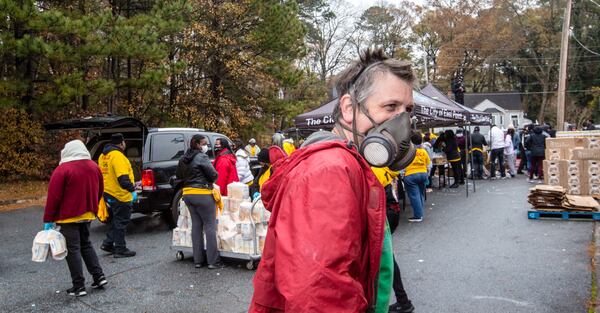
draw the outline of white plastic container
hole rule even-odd
[[[228,196],[230,199],[234,199],[241,200],[249,198],[249,188],[246,184],[238,182],[233,182],[227,186],[227,192]]]

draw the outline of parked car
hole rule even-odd
[[[158,212],[162,215],[165,221],[171,228],[175,227],[179,213],[179,204],[182,196],[181,183],[175,180],[175,174],[179,159],[188,148],[191,137],[196,134],[205,135],[208,139],[209,144],[208,156],[213,160],[215,154],[213,148],[216,139],[224,139],[232,142],[225,135],[196,128],[147,128],[140,120],[130,117],[112,116],[110,117],[95,117],[69,120],[45,125],[45,129],[49,131],[66,130],[78,130],[83,132],[87,147],[94,161],[97,161],[104,147],[110,140],[110,136],[114,133],[121,133],[125,136],[126,148],[124,153],[131,163],[139,195],[133,206],[134,213],[151,214]]]

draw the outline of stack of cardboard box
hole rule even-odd
[[[567,133],[563,133],[563,137],[551,138],[546,138],[546,159],[544,162],[544,184],[554,186],[562,186],[568,195],[588,195],[596,197],[600,197],[600,136],[578,137],[566,137]]]

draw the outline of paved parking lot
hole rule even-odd
[[[410,206],[403,214],[403,219],[394,237],[394,246],[408,293],[419,312],[431,313],[444,312],[585,312],[590,293],[591,278],[587,248],[590,243],[593,223],[585,222],[527,220],[526,215],[526,196],[528,185],[523,179],[478,183],[477,193],[465,199],[464,189],[440,191],[429,194],[424,223],[410,224],[405,220],[410,214]],[[50,261],[39,264],[30,261],[32,239],[41,226],[42,207],[34,207],[0,214],[0,233],[3,239],[0,247],[0,312],[246,312],[251,297],[253,272],[245,269],[244,263],[229,263],[230,267],[217,271],[193,268],[192,260],[176,261],[175,252],[170,250],[170,232],[159,217],[134,216],[127,238],[130,247],[139,253],[135,258],[115,259],[100,252],[100,261],[109,280],[106,290],[89,290],[89,296],[76,299],[67,296],[64,291],[71,286],[66,262]],[[104,235],[105,226],[96,222],[92,226],[92,241],[98,248]]]

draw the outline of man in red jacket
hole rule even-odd
[[[58,167],[54,171],[50,180],[43,220],[45,229],[53,228],[55,223],[60,226],[60,231],[65,238],[68,252],[66,259],[72,278],[73,287],[66,291],[71,296],[83,296],[87,294],[84,284],[85,280],[82,267],[82,257],[89,272],[93,278],[92,288],[100,288],[108,283],[99,262],[97,255],[89,239],[90,222],[95,219],[98,209],[99,200],[103,193],[103,177],[97,164],[91,160],[90,155],[83,142],[79,140],[74,140],[67,143],[61,153],[61,160]]]
[[[411,163],[415,152],[410,140],[410,119],[407,112],[413,107],[412,88],[414,77],[410,64],[385,57],[381,50],[366,52],[339,76],[336,86],[339,96],[339,106],[334,109],[335,128],[333,132],[318,132],[307,138],[302,147],[287,158],[274,163],[272,176],[264,185],[261,192],[264,206],[272,212],[262,258],[254,280],[254,293],[249,312],[255,312],[387,312],[392,283],[393,263],[390,234],[386,221],[385,192],[370,168],[390,166],[391,170],[398,170]]]

